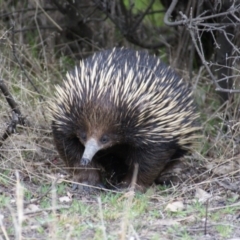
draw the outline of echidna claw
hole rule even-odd
[[[71,189],[72,191],[76,191],[78,189],[79,185],[80,184],[74,183],[73,182]]]
[[[91,192],[105,190],[107,189],[105,185],[101,183],[97,183],[95,186],[91,184],[88,184],[88,182],[83,182],[81,183],[72,183],[71,190],[75,192],[75,191],[79,192],[80,191]]]
[[[84,166],[88,165],[88,164],[90,161],[90,159],[84,158],[82,158],[80,162],[80,164]]]

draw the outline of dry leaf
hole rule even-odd
[[[163,225],[167,226],[176,225],[180,224],[180,222],[193,222],[195,221],[195,217],[193,216],[189,216],[187,217],[175,219],[162,219],[155,221],[153,225],[155,226],[158,225]]]
[[[184,205],[182,201],[176,201],[171,203],[170,203],[166,206],[165,210],[170,210],[168,211],[175,212],[180,211],[184,209]]]
[[[34,204],[30,204],[26,207],[25,211],[26,209],[26,212],[31,212],[38,211],[39,210],[39,206]]]
[[[72,201],[72,197],[70,195],[68,196],[64,196],[59,198],[59,201],[62,202],[71,202]]]
[[[154,226],[159,225],[168,226],[175,225],[179,225],[180,224],[178,220],[174,219],[160,219],[162,220],[158,220],[153,224]]]
[[[200,203],[205,203],[208,199],[212,197],[212,195],[203,190],[199,188],[196,188],[195,198],[197,198]]]
[[[72,199],[73,194],[69,192],[67,192],[67,196]]]

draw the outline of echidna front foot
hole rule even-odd
[[[133,166],[131,167],[126,175],[119,185],[120,188],[130,188],[133,183],[134,185],[134,190],[144,193],[147,189],[148,188],[153,185],[156,178],[157,178],[162,171],[164,167],[164,163],[163,163],[159,166],[154,166],[148,165],[146,168],[146,164],[139,165],[137,173],[137,177],[134,183],[134,177],[133,176],[134,168]]]
[[[87,182],[84,182],[80,183],[73,183],[72,186],[72,191],[76,191],[81,192],[83,191],[89,193],[98,192],[96,191],[107,189],[102,183],[99,183],[95,185],[90,184]]]
[[[136,182],[134,182],[133,177],[133,175],[131,171],[129,171],[129,172],[125,177],[118,185],[117,187],[120,189],[126,189],[126,190],[131,188],[132,186],[134,190],[135,191],[143,193],[147,190],[148,187],[150,187],[152,182],[151,183],[147,182],[145,183],[141,181],[141,178],[139,181],[139,173]]]
[[[117,186],[117,190],[122,191],[123,191],[126,190],[124,191],[130,190],[132,186],[131,182],[124,182],[124,181],[120,183]],[[137,192],[143,193],[146,192],[146,191],[149,186],[140,185],[136,183],[134,183],[134,185],[132,189]]]
[[[96,166],[94,165],[96,164],[91,164],[86,167],[82,167],[82,166],[79,167],[74,169],[73,174],[73,181],[75,182],[72,189],[74,190],[78,189],[87,190],[92,187],[104,188],[104,186],[101,180],[101,169]]]

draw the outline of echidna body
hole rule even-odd
[[[176,73],[160,61],[157,57],[151,56],[145,52],[126,49],[113,49],[100,52],[81,61],[79,66],[67,74],[62,86],[56,86],[56,96],[51,106],[52,116],[52,127],[54,140],[59,153],[69,168],[73,169],[75,181],[96,185],[101,182],[100,169],[104,169],[109,175],[113,174],[117,182],[127,186],[131,181],[135,163],[139,164],[137,180],[138,186],[143,189],[151,185],[157,178],[168,162],[181,156],[191,149],[197,138],[196,132],[199,128],[196,123],[198,116],[195,110],[191,90]]]

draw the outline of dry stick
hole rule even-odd
[[[10,240],[10,237],[9,239],[8,234],[5,227],[3,223],[3,215],[0,215],[0,226],[4,236],[6,240]]]
[[[208,73],[213,81],[216,88],[215,90],[218,91],[232,93],[240,93],[240,90],[232,89],[225,89],[221,87],[220,86],[217,81],[215,77],[210,69],[209,64],[205,59],[202,51],[202,46],[200,40],[200,49],[199,47],[196,40],[194,30],[193,31],[194,27],[197,35],[197,38],[200,39],[200,37],[198,29],[198,25],[205,20],[215,18],[222,16],[226,16],[234,13],[240,10],[238,9],[240,8],[232,8],[232,7],[227,11],[222,13],[214,14],[213,14],[209,16],[192,18],[190,19],[185,15],[181,12],[180,13],[183,19],[183,20],[173,22],[169,21],[169,19],[172,13],[178,2],[178,0],[173,0],[164,17],[164,23],[169,26],[187,25],[186,26],[190,33],[192,40],[192,41],[199,56]],[[233,25],[238,25],[234,23],[233,23]]]
[[[184,16],[183,19],[184,20],[174,21],[175,22],[169,21],[169,19],[178,2],[178,0],[173,0],[166,13],[164,17],[164,23],[169,26],[173,26],[186,25],[190,23],[190,19],[185,15],[181,14]],[[197,24],[197,22],[202,22],[209,19],[216,18],[229,15],[239,11],[239,7],[232,7],[228,9],[228,11],[220,13],[209,15],[211,16],[199,17],[193,18],[192,21],[193,23]],[[235,26],[240,24],[233,23],[231,24],[231,23],[227,25],[234,25]],[[208,12],[206,11],[201,15],[203,15]]]
[[[106,229],[106,228],[104,224],[103,213],[102,209],[102,205],[101,198],[99,197],[96,199],[98,200],[100,215],[101,223],[102,227],[103,239],[106,240],[107,240]]]
[[[16,102],[14,100],[12,96],[8,90],[7,86],[4,83],[2,79],[0,79],[0,88],[7,101],[11,108],[16,114],[21,115],[21,113]]]
[[[37,29],[38,34],[40,39],[40,43],[42,46],[43,55],[45,64],[45,67],[48,66],[48,63],[46,55],[46,48],[44,46],[44,40],[43,40],[41,32],[39,27],[38,20],[38,11],[39,13],[38,7],[39,5],[37,4],[36,10],[34,16],[35,25]]]
[[[0,147],[1,147],[3,143],[10,135],[16,131],[16,128],[17,124],[24,125],[26,124],[25,119],[22,115],[17,104],[14,100],[7,87],[4,83],[2,79],[0,79],[0,88],[7,101],[11,108],[13,112],[12,117],[12,119],[10,123],[5,131],[3,135],[0,139]]]
[[[181,25],[186,23],[186,20],[177,21],[173,22],[169,21],[170,16],[171,18],[172,13],[178,2],[178,0],[173,0],[166,13],[165,14],[164,19],[164,23],[169,26],[176,26]]]
[[[189,57],[190,59],[188,68],[189,76],[190,81],[192,82],[193,76],[193,64],[195,55],[195,51],[193,43],[191,41],[190,51],[190,55]]]
[[[137,239],[135,240],[140,240],[140,238],[134,228],[132,224],[130,227],[133,233],[133,236]]]
[[[134,25],[130,30],[131,33],[134,33],[139,25],[143,20],[144,18],[148,13],[152,7],[152,6],[155,1],[156,0],[152,0],[147,8],[140,16],[137,20]]]
[[[125,213],[122,224],[121,233],[120,239],[123,240],[127,239],[126,238],[126,233],[129,220],[129,212],[133,201],[134,195],[134,190],[136,185],[137,179],[138,170],[139,166],[140,165],[136,164],[134,166],[134,170],[132,179],[130,188],[128,192],[128,196],[129,194],[127,201],[127,205],[125,209]]]
[[[30,27],[28,28],[20,28],[14,31],[16,33],[21,32],[21,33],[29,31],[37,30],[36,27]],[[54,26],[42,26],[38,28],[41,30],[54,30],[54,32],[57,28]],[[68,25],[61,25],[62,28],[64,28]]]
[[[225,89],[219,86],[219,85],[215,77],[210,69],[211,68],[207,65],[210,64],[206,61],[197,44],[196,41],[192,28],[189,28],[189,31],[193,42],[196,50],[201,60],[207,71],[214,83],[216,88],[215,90],[218,91],[232,93],[240,93],[240,90],[232,89]],[[197,32],[198,38],[200,37],[199,34],[198,30],[196,30]]]
[[[8,16],[11,16],[18,13],[22,13],[30,11],[34,11],[37,9],[35,8],[25,8],[27,9],[23,8],[25,9],[21,9],[10,12],[4,13],[6,12],[0,12],[0,19]],[[50,8],[51,7],[47,8],[43,8],[45,12],[46,11],[55,11],[58,9],[54,8]]]
[[[13,111],[12,116],[12,118],[10,124],[8,124],[7,128],[4,133],[0,140],[0,147],[2,146],[4,141],[13,133],[16,131],[16,127],[19,121],[19,119],[17,115],[17,113],[16,115]]]
[[[14,24],[12,27],[12,51],[15,58],[23,73],[34,89],[39,95],[39,99],[41,103],[44,99],[45,100],[43,96],[41,95],[39,90],[38,89],[34,84],[30,77],[28,75],[20,61],[17,56],[15,46],[15,36],[14,38],[15,33]],[[46,122],[47,117],[46,119],[46,117],[44,111],[41,111],[43,116]]]
[[[61,177],[57,177],[53,182],[52,184],[46,192],[38,197],[38,198],[31,201],[26,202],[23,204],[27,205],[25,204],[30,204],[31,202],[31,204],[35,203],[39,201],[44,197],[48,195],[48,193],[52,190],[54,190],[55,185],[60,178]]]
[[[37,1],[35,0],[35,1],[37,5],[42,11],[49,20],[57,27],[59,31],[60,31],[64,30],[60,27],[61,26],[57,24],[52,18],[48,13],[47,15],[47,13],[44,9],[39,3],[39,1]]]
[[[15,32],[14,23],[12,26],[12,49],[13,55],[17,62],[20,67],[20,68],[27,79],[30,83],[34,89],[39,95],[40,101],[44,100],[44,99],[40,93],[38,89],[34,84],[31,79],[26,72],[23,66],[17,56],[15,46]]]
[[[149,49],[156,49],[158,48],[167,46],[166,42],[171,42],[174,40],[171,37],[165,41],[150,44],[143,42],[142,42],[134,36],[133,32],[132,32],[128,29],[129,27],[127,23],[128,17],[128,15],[123,15],[119,16],[119,13],[113,12],[116,4],[115,3],[114,1],[111,2],[115,5],[108,7],[111,9],[110,13],[107,5],[106,5],[104,0],[98,1],[99,0],[95,0],[94,2],[98,9],[99,9],[104,13],[105,13],[108,18],[114,23],[123,35],[129,42],[141,47]],[[146,12],[145,16],[147,14]]]
[[[204,227],[204,235],[207,235],[207,227],[208,213],[209,199],[208,197],[206,204],[205,220]]]
[[[16,176],[17,180],[16,185],[16,196],[17,214],[17,220],[16,239],[21,240],[22,238],[22,226],[24,218],[23,205],[23,191],[24,191],[22,186],[20,182],[19,172],[17,170],[16,172]]]
[[[55,210],[65,209],[69,209],[70,207],[71,206],[61,205],[63,206],[49,207],[51,208],[38,209],[31,211],[25,211],[24,213],[25,217],[27,215],[31,215],[40,213],[48,211],[51,212],[54,210],[57,211]]]
[[[56,227],[57,221],[57,216],[56,212],[57,200],[56,186],[55,185],[56,181],[53,181],[52,184],[52,206],[53,208],[51,214],[52,212],[53,221],[52,219],[51,225],[51,229],[50,233],[51,239],[56,240],[57,240],[57,225]]]
[[[193,42],[191,42],[190,56],[190,60],[188,68],[189,68],[189,77],[192,83],[193,73],[193,65],[195,54],[195,48]],[[200,14],[200,10],[201,2],[200,0],[197,4],[197,10],[196,15],[198,16]],[[193,17],[193,9],[191,6],[190,13],[190,21]]]

